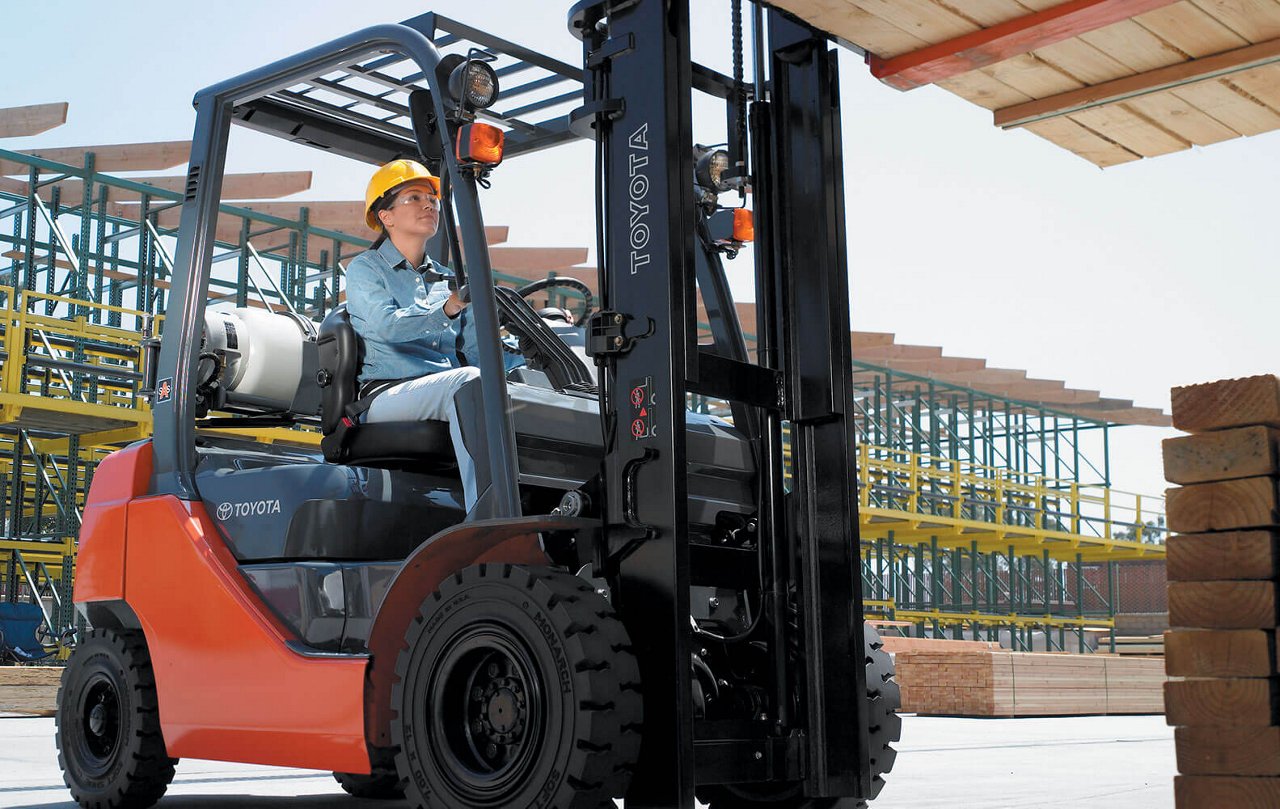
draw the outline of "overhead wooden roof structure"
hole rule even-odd
[[[769,0],[773,4],[826,31],[865,54],[873,76],[902,91],[932,83],[993,112],[994,124],[1007,129],[1024,128],[1100,166],[1105,167],[1280,129],[1280,0]]]
[[[0,108],[0,138],[25,137],[37,135],[66,123],[68,102],[55,103],[4,108]]]

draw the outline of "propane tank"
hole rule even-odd
[[[304,344],[314,339],[316,325],[301,316],[246,307],[229,310],[206,310],[204,334],[201,349],[202,355],[214,354],[221,358],[222,369],[219,381],[226,397],[226,403],[248,405],[276,410],[289,410],[302,378]],[[197,378],[203,381],[214,373],[213,360],[207,357],[201,360]]]

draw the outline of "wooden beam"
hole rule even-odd
[[[490,249],[490,259],[494,270],[512,273],[534,271],[541,271],[540,277],[544,276],[548,270],[559,270],[584,263],[588,256],[588,248],[518,247],[499,247]]]
[[[954,357],[942,356],[929,358],[895,358],[889,365],[892,369],[922,376],[928,376],[938,373],[950,373],[980,370],[986,367],[986,360],[977,358]]]
[[[1070,0],[1059,5],[888,59],[871,56],[869,60],[872,73],[883,82],[900,90],[909,90],[926,84],[935,83],[1051,45],[1170,4],[1176,0]]]
[[[312,180],[312,173],[308,171],[228,174],[223,179],[223,200],[271,199],[309,190]],[[78,179],[67,179],[58,183],[61,203],[66,206],[77,206],[83,203],[83,183]],[[185,175],[167,176],[134,177],[130,180],[174,192],[183,191],[186,179]],[[140,195],[134,191],[107,185],[109,203],[129,203],[138,201]],[[0,177],[0,191],[28,195],[28,182]],[[47,204],[51,199],[52,184],[40,187],[40,196]],[[93,193],[96,201],[100,188]],[[167,199],[159,202],[167,203]]]
[[[1006,130],[1127,100],[1280,62],[1280,38],[1268,41],[1205,57],[1070,91],[997,110],[994,114],[995,124]]]
[[[905,359],[936,359],[942,357],[942,347],[897,344],[889,345],[858,347],[853,350],[853,359],[876,363],[884,362],[892,366],[892,360]]]
[[[890,345],[894,343],[895,337],[893,333],[854,331],[851,334],[851,344],[852,348],[855,352],[863,348],[874,346]]]
[[[25,137],[39,134],[66,123],[68,102],[55,103],[5,108],[0,108],[0,138]]]
[[[191,146],[190,141],[171,141],[165,142],[103,145],[82,147],[70,147],[24,150],[21,153],[76,167],[84,166],[86,153],[92,152],[95,156],[94,168],[98,171],[109,172],[158,171],[174,168],[187,162]],[[27,176],[29,167],[17,162],[0,160],[0,175],[15,176]],[[41,174],[51,174],[55,172],[42,169]]]

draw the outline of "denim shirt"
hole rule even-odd
[[[444,313],[444,305],[451,293],[448,281],[454,277],[452,270],[428,259],[420,268],[411,266],[389,239],[379,247],[366,251],[353,259],[346,272],[347,307],[352,325],[364,341],[365,353],[359,381],[418,377],[458,367],[464,364],[459,357],[459,350],[475,359],[476,331],[468,309],[451,319]]]

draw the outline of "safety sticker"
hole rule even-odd
[[[632,385],[629,396],[632,412],[630,433],[634,441],[655,436],[654,423],[655,412],[654,405],[656,398],[653,388],[652,377],[645,377],[643,382]]]

